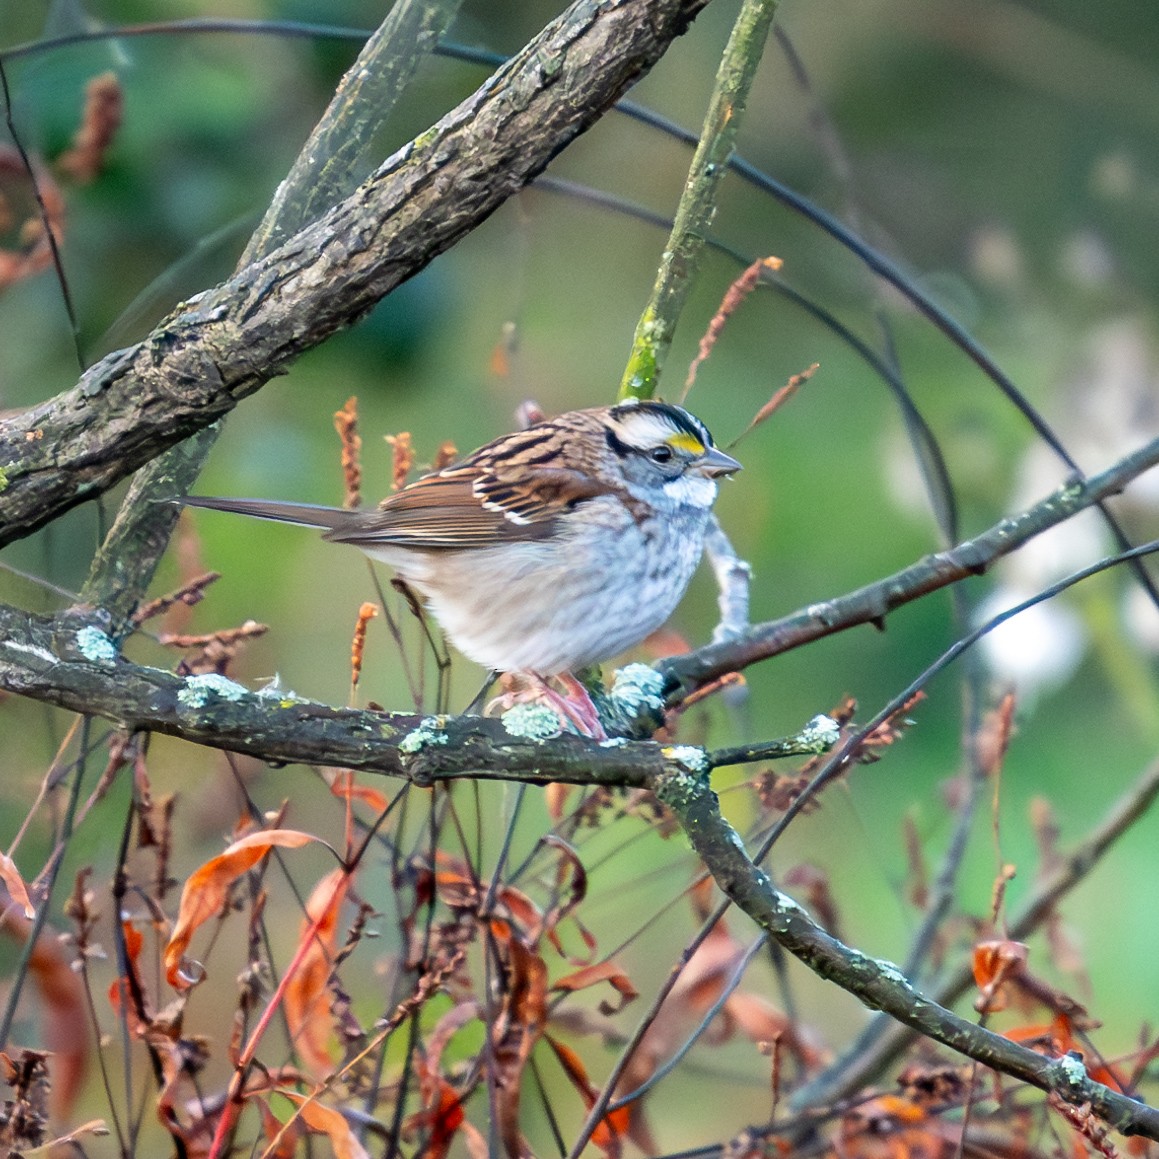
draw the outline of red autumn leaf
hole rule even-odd
[[[428,1132],[427,1143],[421,1159],[444,1159],[456,1134],[465,1123],[465,1117],[460,1096],[453,1086],[437,1072],[437,1063],[424,1061],[420,1056],[416,1061],[416,1071],[419,1078],[423,1109],[408,1119],[406,1125],[408,1132],[423,1128]]]
[[[195,931],[203,924],[221,912],[234,882],[255,865],[275,847],[297,848],[318,839],[304,832],[274,829],[253,833],[234,842],[221,854],[202,865],[188,878],[182,893],[178,918],[164,953],[167,981],[176,989],[189,989],[198,980],[183,972],[184,954]]]
[[[545,1035],[545,1039],[554,1052],[568,1079],[579,1093],[588,1111],[594,1105],[599,1093],[591,1082],[580,1058],[572,1049],[550,1035]],[[616,1159],[621,1153],[621,1140],[628,1128],[631,1108],[625,1106],[605,1115],[592,1133],[591,1142],[612,1159]]]
[[[328,983],[336,947],[341,910],[351,878],[345,869],[338,867],[322,878],[306,903],[306,915],[302,922],[300,938],[311,937],[296,970],[284,989],[283,1004],[292,1040],[307,1068],[319,1078],[332,1072],[334,1064],[328,1049],[333,1030],[329,1002]]]
[[[1008,1001],[1007,989],[1004,984],[1021,973],[1025,967],[1028,957],[1028,948],[1025,944],[1008,940],[992,940],[978,943],[974,948],[972,961],[974,978],[980,993],[974,1004],[977,1011],[994,1012],[1004,1009]]]
[[[582,967],[556,980],[550,988],[554,991],[574,992],[585,989],[603,982],[610,984],[621,996],[619,1004],[613,1007],[607,1003],[601,1003],[600,1011],[606,1015],[614,1014],[637,997],[638,993],[625,971],[613,962],[609,961]]]
[[[28,972],[39,994],[42,1024],[41,1034],[44,1047],[50,1052],[49,1069],[51,1079],[50,1110],[54,1120],[65,1123],[71,1115],[87,1074],[90,1055],[89,1023],[82,977],[73,970],[69,956],[53,931],[46,926],[35,941],[28,962]],[[0,913],[0,928],[22,946],[31,934],[31,923],[15,907]]]
[[[298,1116],[310,1132],[324,1134],[328,1137],[336,1159],[370,1159],[370,1154],[358,1140],[346,1118],[337,1110],[289,1090],[279,1089],[280,1094],[295,1103]]]
[[[144,943],[144,936],[132,921],[123,920],[121,925],[128,970],[133,979],[139,980],[138,960]],[[126,1012],[133,1010],[131,979],[129,975],[121,975],[109,987],[108,996],[110,1004],[118,1016],[124,1016]],[[146,1027],[143,1023],[136,1023],[135,1033],[141,1035]]]

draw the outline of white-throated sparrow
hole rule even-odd
[[[559,677],[616,655],[637,644],[666,621],[681,598],[701,555],[718,477],[737,471],[741,464],[715,447],[702,422],[678,406],[654,401],[630,401],[616,405],[568,412],[499,438],[452,465],[416,480],[372,509],[344,509],[260,500],[189,497],[188,504],[323,528],[326,540],[351,544],[391,566],[404,582],[420,593],[454,645],[469,658],[492,670]]]

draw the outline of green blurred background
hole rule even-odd
[[[771,42],[738,141],[745,158],[856,227],[961,320],[1094,471],[1159,430],[1156,304],[1159,299],[1159,6],[1129,1],[784,0],[780,18],[808,72],[808,93]],[[511,428],[515,406],[532,397],[550,412],[612,400],[665,236],[630,216],[532,188],[347,332],[301,360],[230,416],[199,491],[338,503],[343,490],[331,413],[358,396],[367,497],[386,492],[391,465],[384,433],[411,431],[421,463],[446,439],[465,451]],[[100,180],[70,193],[64,258],[88,360],[140,337],[177,301],[223,278],[359,45],[355,39],[176,33],[27,54],[6,62],[15,121],[28,147],[52,157],[69,143],[88,78],[113,68],[125,91],[125,121]],[[836,336],[781,297],[761,290],[731,320],[688,402],[726,445],[780,384],[815,360],[821,368],[797,398],[738,447],[746,471],[725,489],[717,509],[740,554],[754,564],[753,619],[768,619],[872,581],[940,546],[894,400],[870,368]],[[1038,795],[1053,802],[1065,841],[1077,841],[1154,755],[1159,729],[1151,619],[1129,606],[1127,576],[1113,573],[1068,598],[1070,617],[1010,645],[1034,682],[1033,660],[1074,637],[1074,647],[1046,667],[1066,680],[1028,687],[1001,786],[1001,858],[1019,866],[1009,897],[1024,896],[1037,865],[1027,806]],[[1039,451],[1029,426],[966,357],[813,224],[730,177],[714,224],[717,236],[750,256],[779,255],[785,279],[878,348],[886,319],[909,389],[939,438],[958,489],[966,535],[1049,491],[1066,473]],[[901,897],[906,868],[902,821],[911,814],[933,865],[951,830],[940,786],[960,769],[960,666],[935,680],[906,740],[796,824],[773,860],[782,869],[806,858],[830,873],[849,941],[870,953],[900,959],[917,918]],[[300,530],[198,513],[201,562],[224,573],[188,630],[263,620],[272,631],[245,651],[234,673],[254,685],[273,677],[307,697],[342,703],[349,695],[349,639],[359,603],[376,597],[363,559]],[[685,737],[725,744],[787,732],[849,692],[869,716],[958,635],[944,592],[891,616],[884,634],[864,627],[752,669],[745,705],[714,704],[686,719]],[[1145,819],[1065,905],[1066,924],[1079,944],[1091,982],[1057,974],[1039,949],[1031,963],[1094,1006],[1108,1053],[1131,1046],[1159,991],[1159,936],[1148,884],[1159,870],[1154,820]],[[227,15],[373,27],[381,3],[237,2],[0,1],[0,41],[5,47],[91,25]],[[675,207],[690,152],[658,132],[612,113],[554,162],[550,171],[669,215]],[[0,408],[24,408],[72,384],[78,371],[57,284],[46,274],[9,288],[0,299]],[[736,5],[715,2],[631,97],[697,129]],[[691,869],[681,840],[637,842],[593,888],[598,896],[639,900],[609,907],[608,946],[671,896]],[[232,798],[199,787],[228,784],[218,755],[157,743],[153,775],[186,793],[191,866],[233,822]],[[76,590],[116,498],[86,506],[4,553],[7,564]],[[67,722],[37,704],[0,704],[6,802],[21,816]],[[485,69],[441,56],[428,61],[382,134],[384,154],[435,120],[484,79]],[[458,42],[510,53],[559,10],[555,3],[467,1],[452,34]],[[664,382],[670,397],[737,267],[717,254],[705,258]],[[373,626],[361,696],[398,709],[412,707],[395,649],[380,621]],[[988,816],[981,815],[962,881],[965,912],[984,916],[997,861]],[[801,1007],[836,1046],[863,1017],[856,1006],[804,981]],[[700,575],[673,624],[694,645],[712,633],[715,591]],[[323,800],[306,771],[252,772],[258,800]],[[660,976],[691,924],[684,909],[668,924],[668,949],[640,951],[639,971]],[[0,596],[30,607],[59,606],[59,597],[0,573]],[[1158,534],[1157,512],[1145,493],[1124,510],[1137,540]],[[1076,567],[1108,549],[1095,536],[1056,550]],[[463,707],[482,674],[457,661],[452,705]],[[81,832],[77,859],[110,857],[107,834]],[[147,663],[172,664],[172,655],[143,639],[130,652]],[[754,816],[748,794],[725,796],[738,824]],[[699,1140],[677,1109],[669,1142]],[[505,369],[493,362],[511,324],[516,339]],[[997,581],[980,577],[965,588],[980,603]],[[1043,563],[1011,584],[1050,582]],[[171,559],[155,589],[172,587],[180,569]]]

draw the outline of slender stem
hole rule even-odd
[[[461,0],[400,0],[364,46],[282,184],[238,264],[237,272],[270,253],[283,241],[353,190],[372,170],[371,151],[376,132],[414,74],[453,17]],[[217,440],[221,425],[215,423],[161,454],[139,471],[112,527],[93,563],[81,597],[95,606],[109,608],[113,618],[113,635],[117,639],[127,631],[133,610],[150,583],[180,513],[179,500],[187,494]]]
[[[1137,821],[1147,814],[1159,796],[1159,760],[1147,767],[1127,792],[1113,804],[1103,819],[1048,877],[1036,884],[1033,892],[1010,919],[1009,937],[1023,941],[1036,930],[1067,893],[1084,880],[1112,846]],[[816,1079],[795,1092],[790,1104],[793,1110],[828,1105],[858,1091],[895,1064],[916,1037],[912,1028],[880,1017],[870,1024],[875,1033],[863,1035],[858,1044],[860,1051],[847,1053]],[[971,962],[964,960],[930,987],[930,996],[943,1006],[953,1004],[973,983]]]
[[[775,888],[767,875],[750,859],[739,836],[721,814],[718,800],[702,770],[673,761],[652,786],[662,801],[674,810],[693,846],[727,896],[763,930],[819,976],[837,984],[871,1008],[883,1011],[912,1030],[1001,1072],[1060,1097],[1073,1105],[1088,1103],[1094,1114],[1124,1133],[1159,1139],[1159,1110],[1093,1081],[1068,1056],[1060,1059],[1046,1057],[963,1018],[914,988],[894,964],[868,957],[827,934],[793,900]]]
[[[718,190],[733,152],[736,135],[777,6],[776,0],[744,0],[720,63],[710,103],[652,293],[639,322],[619,392],[620,399],[652,397],[680,315],[690,289],[697,259],[704,246],[715,210]]]

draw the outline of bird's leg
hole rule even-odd
[[[562,693],[551,686],[548,680],[534,673],[507,673],[503,678],[505,692],[488,703],[485,712],[489,715],[496,711],[503,712],[520,703],[539,702],[547,706],[560,718],[562,723],[580,734],[599,740],[606,740],[607,736],[592,698],[582,683],[571,675],[565,674],[554,677],[564,689]]]
[[[584,684],[570,674],[561,673],[556,678],[565,690],[565,694],[557,693],[543,678],[538,678],[546,698],[564,718],[574,724],[580,733],[601,741],[608,739],[595,704]]]

